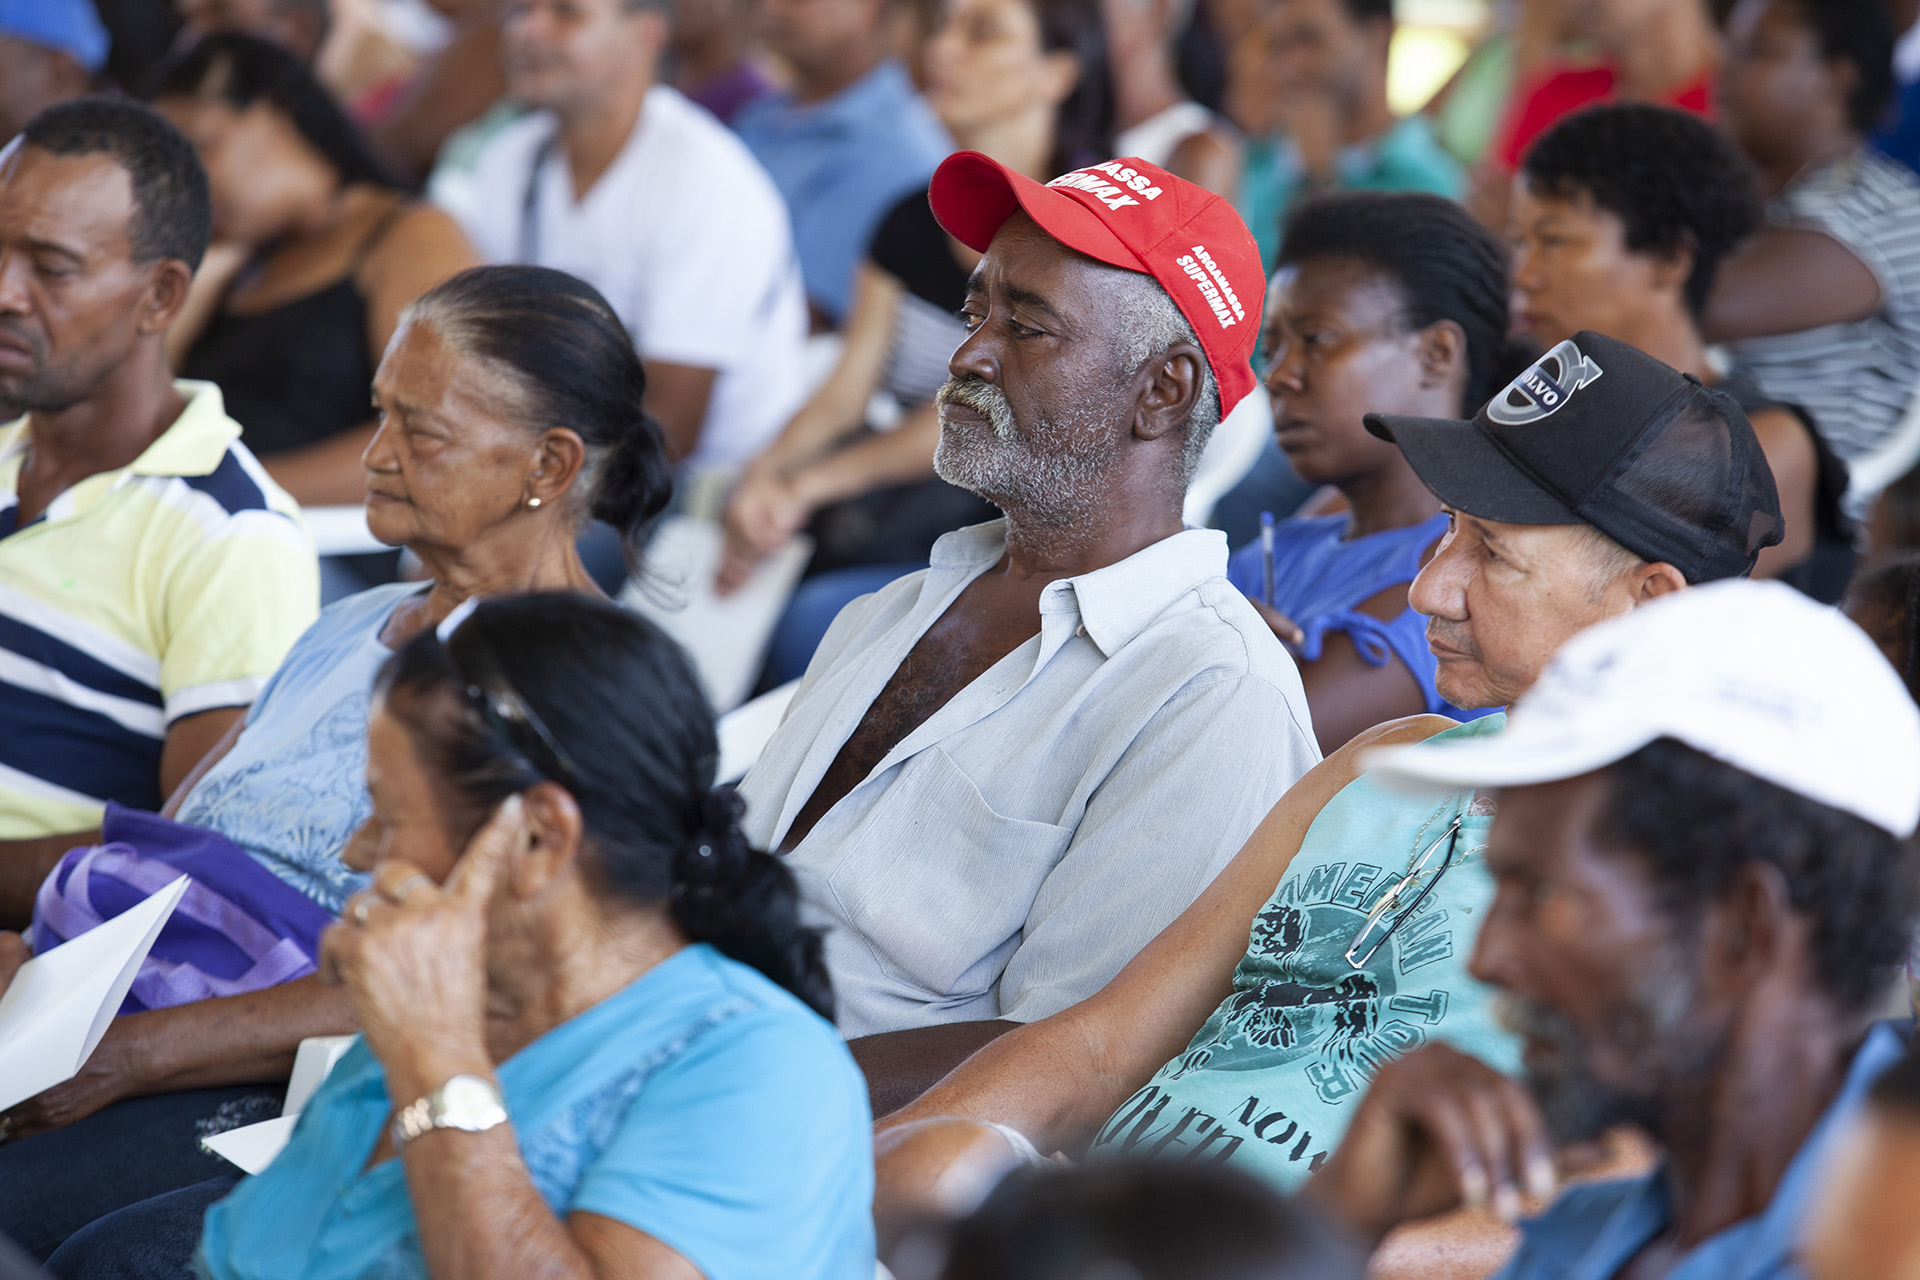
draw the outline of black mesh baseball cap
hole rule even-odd
[[[1625,343],[1584,330],[1550,350],[1486,404],[1470,421],[1370,414],[1363,419],[1370,433],[1398,444],[1419,477],[1448,506],[1481,518],[1516,524],[1589,524],[1646,561],[1671,563],[1691,583],[1747,575],[1761,549],[1780,543],[1785,527],[1772,474],[1745,414],[1734,400]]]

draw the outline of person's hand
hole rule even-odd
[[[1290,646],[1296,647],[1304,643],[1305,637],[1303,630],[1288,617],[1259,599],[1250,597],[1250,601],[1263,619],[1282,642]]]
[[[10,931],[0,932],[0,995],[4,994],[18,971],[31,957],[31,952],[21,934]]]
[[[1297,147],[1305,176],[1310,184],[1331,184],[1337,177],[1336,167],[1344,125],[1343,111],[1327,92],[1304,87],[1296,87],[1283,92],[1278,102],[1276,114],[1279,128]]]
[[[487,1074],[494,1066],[485,1053],[487,909],[495,886],[511,855],[524,849],[529,836],[520,795],[505,800],[476,834],[443,885],[437,885],[419,867],[399,859],[379,864],[371,888],[349,900],[341,920],[322,936],[320,972],[323,980],[346,989],[367,1045],[386,1068],[393,1098],[402,1103],[438,1087],[455,1073]]]
[[[741,477],[729,499],[723,518],[725,549],[716,584],[722,594],[732,593],[745,583],[759,563],[785,545],[804,526],[812,513],[811,507],[787,479],[769,470],[750,468]]]
[[[116,1102],[144,1091],[141,1073],[138,1030],[141,1014],[117,1017],[78,1073],[72,1078],[14,1106],[0,1117],[0,1140],[15,1140],[71,1125]],[[16,939],[19,935],[0,935]]]
[[[1509,1221],[1519,1218],[1527,1195],[1543,1199],[1553,1194],[1556,1178],[1552,1149],[1537,1104],[1522,1085],[1446,1045],[1430,1045],[1380,1067],[1339,1148],[1307,1185],[1306,1193],[1335,1211],[1369,1241],[1376,1241],[1395,1225],[1465,1206],[1489,1207]]]

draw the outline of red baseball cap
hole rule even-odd
[[[1043,185],[973,150],[951,154],[933,174],[928,198],[939,224],[963,244],[984,253],[1007,218],[1022,209],[1049,235],[1066,246],[1102,262],[1152,276],[1165,289],[1194,330],[1218,385],[1223,418],[1257,385],[1251,364],[1261,322],[1265,277],[1257,245],[1238,213],[1224,198],[1138,158],[1124,157],[1067,173]]]

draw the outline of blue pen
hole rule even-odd
[[[1271,512],[1263,511],[1260,516],[1261,531],[1260,535],[1262,558],[1262,599],[1269,608],[1273,608],[1275,587],[1274,538],[1274,517]]]

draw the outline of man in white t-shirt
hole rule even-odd
[[[806,332],[805,302],[786,209],[773,183],[741,142],[712,116],[657,80],[658,64],[671,30],[663,0],[509,0],[503,36],[509,96],[533,109],[489,139],[476,163],[470,207],[452,210],[481,256],[493,262],[529,262],[573,273],[601,290],[632,335],[648,372],[648,409],[660,420],[675,458],[697,467],[728,467],[755,455],[803,401],[802,358]]]

